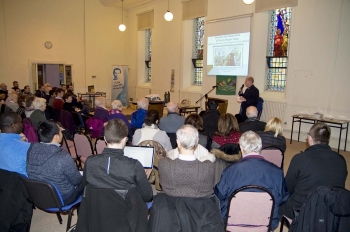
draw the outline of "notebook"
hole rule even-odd
[[[148,169],[152,169],[153,167],[154,147],[142,146],[125,146],[124,151],[124,155],[130,158],[136,159],[137,160],[141,163],[144,168]]]

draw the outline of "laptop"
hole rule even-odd
[[[145,169],[151,169],[153,168],[154,148],[155,147],[143,146],[125,146],[124,149],[124,156],[138,160],[142,165]]]

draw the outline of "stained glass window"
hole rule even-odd
[[[270,37],[269,54],[267,58],[268,65],[269,67],[267,81],[267,89],[270,90],[285,91],[286,83],[286,78],[288,62],[288,45],[290,33],[290,24],[292,12],[292,7],[273,10],[271,18]]]
[[[146,32],[146,61],[149,61],[147,62],[146,63],[146,82],[151,82],[151,56],[152,38],[152,29],[147,29]]]
[[[194,51],[194,55],[195,59],[194,66],[194,85],[202,85],[203,68],[203,58],[204,38],[204,27],[205,17],[199,17],[194,20],[195,22],[194,34],[195,32],[194,40],[195,38],[194,44],[195,42]]]

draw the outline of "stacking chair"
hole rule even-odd
[[[86,159],[90,156],[95,154],[94,153],[91,141],[89,137],[84,134],[80,133],[76,133],[74,136],[74,141],[76,154],[80,159],[82,163],[85,163]]]
[[[21,178],[23,182],[34,205],[38,208],[51,213],[56,213],[60,224],[62,224],[62,219],[60,213],[68,213],[68,218],[66,230],[67,232],[70,227],[74,209],[75,209],[79,206],[82,199],[81,195],[74,203],[65,206],[62,197],[58,189],[54,184],[42,181],[30,179],[22,176]]]
[[[275,201],[273,196],[271,192],[267,189],[263,187],[259,186],[249,185],[251,186],[244,186],[240,188],[233,192],[229,199],[225,223],[226,231],[257,231],[266,232],[271,231],[271,224],[272,220]]]
[[[107,145],[103,137],[98,138],[100,139],[96,139],[95,146],[95,152],[96,156],[97,154],[101,154],[105,147],[107,147]]]
[[[69,134],[73,136],[75,132],[75,125],[72,114],[68,111],[64,110],[61,110],[60,115],[60,121],[63,127],[68,130]]]
[[[76,165],[78,169],[82,169],[80,158],[76,155],[76,153],[74,141],[69,140],[68,141],[64,135],[63,135],[61,147],[64,150],[69,153],[74,160]]]
[[[283,169],[284,153],[278,147],[274,146],[267,146],[263,148],[262,147],[261,155],[268,161],[274,164],[278,167],[282,169]]]
[[[284,225],[289,229],[292,222],[292,219],[289,218],[283,215],[281,219],[280,228],[280,232],[283,232],[283,229]]]

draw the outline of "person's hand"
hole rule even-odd
[[[73,109],[76,111],[74,112],[79,112],[81,110],[78,108]]]
[[[242,102],[247,100],[245,98],[241,96],[240,99]]]
[[[23,141],[27,141],[27,140],[26,136],[22,133],[18,135],[22,136],[21,137],[20,140]]]
[[[152,171],[152,169],[145,169],[145,172],[146,174],[148,180]]]

